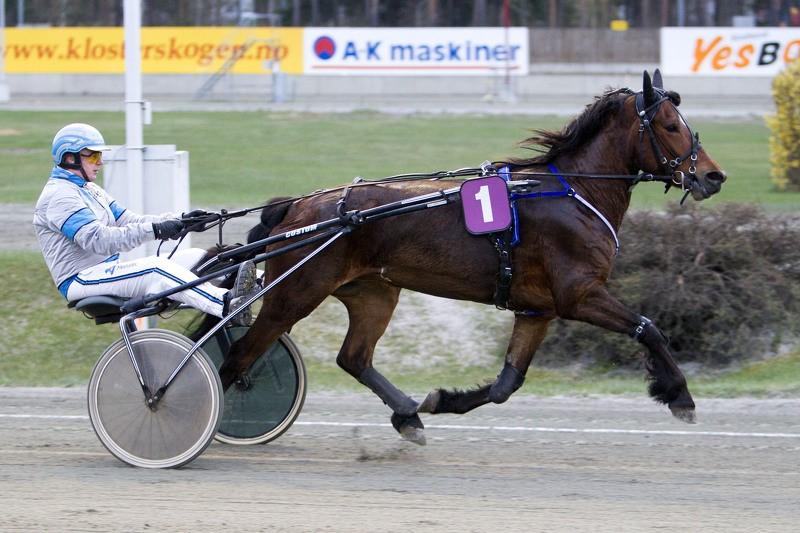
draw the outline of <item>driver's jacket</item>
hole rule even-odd
[[[100,187],[60,167],[55,166],[36,204],[33,222],[41,250],[52,277],[60,292],[66,297],[68,287],[79,271],[102,262],[117,254],[131,250],[143,243],[154,238],[152,223],[176,216],[170,213],[157,216],[135,214],[121,206]]]

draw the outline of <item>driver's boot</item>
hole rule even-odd
[[[243,304],[257,293],[260,288],[257,282],[257,271],[253,261],[245,261],[240,266],[237,272],[234,287],[225,294],[223,298],[223,317],[236,313],[236,315],[231,319],[230,324],[232,325],[249,327],[253,321],[252,313],[249,305],[246,309],[240,309]]]

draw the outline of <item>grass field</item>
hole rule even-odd
[[[399,173],[441,170],[480,165],[481,161],[526,154],[515,145],[535,128],[559,129],[567,120],[559,117],[421,116],[398,117],[369,112],[331,115],[254,112],[244,113],[156,113],[153,124],[145,129],[145,144],[174,144],[190,153],[191,196],[194,206],[254,206],[275,195],[300,195],[316,189],[347,182],[356,176],[375,178]],[[120,113],[24,112],[0,111],[0,165],[15,172],[3,175],[0,187],[2,202],[34,203],[50,170],[49,145],[55,132],[65,123],[76,121],[91,122],[101,130],[110,144],[121,144],[124,139],[124,115]],[[714,202],[756,202],[770,209],[791,209],[800,204],[800,193],[776,193],[769,179],[768,128],[760,121],[697,122],[687,118],[700,133],[705,149],[728,171],[729,181]],[[634,208],[658,208],[679,198],[677,191],[664,197],[661,186],[644,183],[634,194]]]
[[[483,160],[524,154],[514,146],[534,128],[559,129],[566,121],[557,117],[390,116],[373,113],[325,115],[254,112],[250,113],[159,113],[145,131],[145,144],[169,143],[190,152],[192,205],[231,207],[256,205],[275,195],[297,195],[349,181],[356,175],[373,178],[404,172],[440,170],[479,165]],[[83,385],[96,358],[118,335],[114,326],[98,327],[75,312],[67,310],[37,253],[1,252],[0,261],[6,291],[0,305],[0,385]],[[53,135],[65,122],[84,121],[98,126],[112,145],[123,142],[124,116],[118,113],[23,112],[0,112],[0,163],[7,171],[0,178],[0,202],[33,204],[51,168],[49,145]],[[800,194],[776,193],[769,179],[768,130],[761,121],[701,122],[688,119],[701,134],[705,148],[727,171],[730,179],[714,202],[754,202],[770,210],[791,210],[800,205]],[[800,352],[708,377],[700,375],[691,378],[692,389],[701,395],[800,394]],[[588,370],[579,372],[534,370],[524,390],[541,394],[606,393],[645,394],[640,376],[599,374]],[[423,372],[388,366],[386,374],[407,390],[424,391],[436,386],[468,386],[494,376],[500,366],[501,346],[489,364],[426,366]],[[362,388],[335,366],[333,359],[343,332],[327,333],[333,356],[307,358],[312,388]],[[633,195],[635,208],[659,208],[679,200],[676,192],[664,197],[661,186],[642,184]],[[392,356],[402,359],[419,339],[396,344]],[[320,335],[316,329],[309,333],[298,327],[298,339]]]
[[[85,386],[92,366],[104,349],[120,336],[115,324],[98,326],[78,313],[67,309],[63,299],[52,286],[44,264],[37,252],[0,252],[0,257],[5,283],[5,296],[0,302],[0,386]],[[400,387],[411,392],[422,393],[437,387],[468,387],[494,377],[502,365],[502,347],[479,364],[461,365],[449,359],[445,364],[433,362],[412,368],[403,364],[404,360],[419,358],[420,338],[409,343],[407,330],[396,333],[405,340],[397,341],[390,331],[379,348],[376,364]],[[698,396],[787,396],[800,394],[800,350],[790,354],[727,371],[710,374],[700,370],[689,376],[690,389]],[[329,305],[297,325],[292,334],[303,352],[307,364],[311,390],[363,390],[362,386],[335,365],[335,354],[345,334],[340,309]],[[522,391],[542,395],[599,394],[626,394],[646,396],[643,376],[636,373],[618,373],[588,369],[542,370],[533,366]],[[163,322],[158,325],[180,331],[188,318],[188,314]],[[444,345],[427,342],[426,349],[445,350]],[[487,316],[495,317],[498,313],[486,307]],[[336,323],[333,329],[322,324]],[[506,340],[498,339],[500,348]],[[388,342],[389,349],[380,350]]]

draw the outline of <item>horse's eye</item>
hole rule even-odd
[[[679,128],[677,124],[673,123],[666,125],[665,129],[669,132],[674,133],[679,131]]]

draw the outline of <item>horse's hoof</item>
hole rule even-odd
[[[423,429],[413,427],[409,426],[404,426],[398,431],[403,439],[418,445],[422,446],[426,445],[426,438]]]
[[[694,408],[678,407],[670,407],[670,410],[673,416],[682,421],[689,424],[693,424],[696,423],[696,416]]]
[[[434,413],[437,406],[438,406],[441,397],[440,390],[436,390],[429,393],[423,401],[417,408],[417,413]]]
[[[404,439],[419,445],[426,445],[426,440],[424,433],[424,425],[418,415],[415,413],[411,415],[401,415],[397,413],[393,413],[391,417],[391,422],[393,426],[400,435]]]

